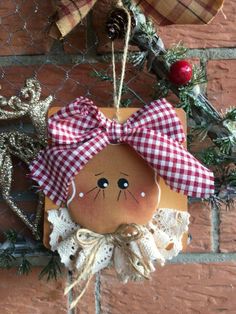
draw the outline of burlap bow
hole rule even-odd
[[[80,248],[88,251],[89,253],[84,261],[83,266],[79,273],[77,277],[71,285],[65,289],[65,294],[68,294],[76,285],[80,285],[83,280],[85,283],[80,292],[77,298],[71,303],[71,308],[75,307],[83,295],[86,290],[91,279],[93,275],[93,267],[96,261],[98,251],[102,249],[106,244],[110,244],[114,245],[114,247],[122,249],[122,251],[127,257],[128,261],[136,275],[144,278],[149,280],[149,274],[153,271],[153,267],[148,258],[144,255],[139,255],[133,251],[130,245],[131,242],[136,241],[142,238],[146,234],[147,230],[144,226],[136,224],[124,224],[119,227],[114,233],[104,234],[99,234],[87,229],[79,229],[76,233],[74,240],[78,243]]]
[[[134,3],[140,6],[140,7],[146,15],[154,20],[154,22],[160,25],[175,24],[206,24],[210,22],[222,7],[224,0],[155,0],[157,1],[149,0],[134,0]],[[62,38],[68,34],[90,11],[98,0],[59,0],[57,6],[57,12],[58,18],[57,20],[51,29],[50,35],[55,38]]]

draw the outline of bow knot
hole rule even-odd
[[[120,225],[114,233],[100,234],[99,234],[88,229],[86,229],[82,228],[77,231],[76,236],[76,240],[78,243],[82,248],[99,246],[102,242],[113,244],[117,244],[118,246],[129,243],[133,241],[136,241],[141,238],[144,234],[145,227],[134,223],[132,224],[126,224]]]
[[[132,133],[132,128],[128,127],[127,123],[121,124],[117,121],[114,119],[112,120],[107,120],[106,131],[109,142],[110,143],[121,143],[124,141],[124,137],[127,136]]]
[[[91,159],[109,144],[114,143],[123,143],[128,145],[134,149],[165,181],[173,190],[195,197],[206,198],[214,193],[214,178],[212,173],[198,162],[181,144],[185,138],[181,123],[173,107],[164,99],[157,100],[139,110],[129,117],[127,121],[123,124],[118,123],[117,121],[108,119],[90,100],[80,97],[66,107],[62,109],[49,119],[48,124],[48,133],[51,139],[53,145],[40,152],[38,159],[34,160],[30,167],[32,174],[32,178],[37,181],[44,191],[55,203],[59,204],[66,201],[68,193],[68,188],[73,178],[86,164]]]

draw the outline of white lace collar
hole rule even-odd
[[[92,263],[91,272],[93,274],[106,267],[110,266],[114,267],[120,280],[124,282],[141,279],[144,274],[143,263],[139,263],[145,260],[148,264],[148,273],[155,270],[154,265],[156,261],[159,265],[164,265],[166,260],[170,259],[177,255],[182,249],[182,238],[188,229],[189,219],[190,215],[186,212],[176,210],[167,208],[162,208],[157,211],[151,220],[146,226],[142,226],[143,233],[142,237],[129,243],[129,248],[131,252],[137,259],[137,264],[134,269],[130,263],[130,258],[123,249],[105,238],[105,235],[101,235],[91,232],[82,234],[83,240],[83,245],[79,244],[77,237],[78,230],[83,230],[80,226],[72,221],[67,208],[53,209],[48,211],[48,220],[52,226],[52,231],[50,235],[50,245],[52,250],[58,252],[62,262],[68,268],[72,270],[75,269],[80,273],[83,271],[90,255],[94,252],[95,243],[99,243],[97,247],[96,255]]]

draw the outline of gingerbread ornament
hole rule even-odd
[[[50,144],[45,150],[41,151],[37,159],[30,165],[32,178],[37,181],[47,197],[51,199],[58,207],[52,206],[47,212],[46,218],[51,225],[51,229],[46,228],[45,235],[49,237],[49,244],[51,249],[58,252],[62,261],[68,269],[76,271],[77,275],[72,285],[65,290],[67,294],[75,285],[79,285],[81,290],[78,297],[71,306],[74,307],[84,293],[91,278],[98,271],[111,266],[115,268],[118,278],[122,281],[147,279],[155,269],[156,264],[164,265],[165,261],[177,255],[182,248],[182,240],[188,229],[189,214],[177,208],[160,207],[160,197],[165,200],[165,188],[161,188],[163,180],[174,191],[197,197],[207,197],[214,192],[213,174],[199,163],[182,145],[185,137],[181,123],[174,109],[165,99],[157,100],[133,113],[122,111],[119,123],[107,110],[106,115],[87,98],[80,97],[73,102],[50,117],[48,125]]]

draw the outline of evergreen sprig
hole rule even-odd
[[[221,153],[228,155],[230,155],[232,151],[232,149],[236,143],[236,139],[232,134],[231,136],[218,138],[212,141],[219,147]]]
[[[60,266],[60,264],[55,256],[52,256],[48,263],[42,270],[39,275],[39,279],[47,278],[45,279],[48,281],[53,280],[51,279],[57,280],[59,276],[60,276],[62,272]]]
[[[200,159],[202,163],[206,165],[207,166],[216,166],[221,164],[227,162],[227,155],[221,153],[217,147],[209,147],[198,153],[197,154],[198,159]]]
[[[91,72],[91,76],[97,78],[98,78],[102,81],[111,81],[112,83],[112,79],[104,70],[96,71],[98,70],[94,70]]]
[[[15,230],[11,229],[10,229],[6,231],[5,230],[4,235],[5,239],[10,242],[10,243],[14,245],[16,243],[17,239],[17,234]]]
[[[231,187],[232,187],[236,188],[236,169],[232,169],[232,171],[231,169],[225,177],[225,183]]]
[[[162,59],[169,65],[170,65],[176,62],[176,61],[184,59],[186,56],[188,50],[181,42],[176,45],[175,45],[171,48],[165,51],[166,52],[162,55]]]
[[[28,275],[32,270],[32,266],[28,259],[24,256],[26,255],[23,255],[20,265],[18,267],[18,274],[21,275]]]
[[[236,108],[231,108],[227,110],[223,118],[223,120],[227,120],[236,121]]]
[[[202,67],[198,65],[193,65],[193,73],[192,78],[189,84],[188,85],[188,86],[192,85],[190,86],[205,84],[207,81],[205,72],[203,68],[204,67]]]
[[[171,85],[171,84],[167,79],[164,79],[157,81],[154,86],[154,93],[153,98],[156,99],[168,96]]]
[[[202,124],[196,126],[191,129],[190,134],[194,134],[192,135],[196,138],[195,139],[197,138],[200,142],[202,142],[207,138],[209,129],[210,126],[207,124],[203,122],[202,123]]]
[[[13,263],[16,259],[13,254],[14,254],[14,249],[12,248],[6,248],[8,249],[0,250],[0,268],[10,269],[13,265]]]

